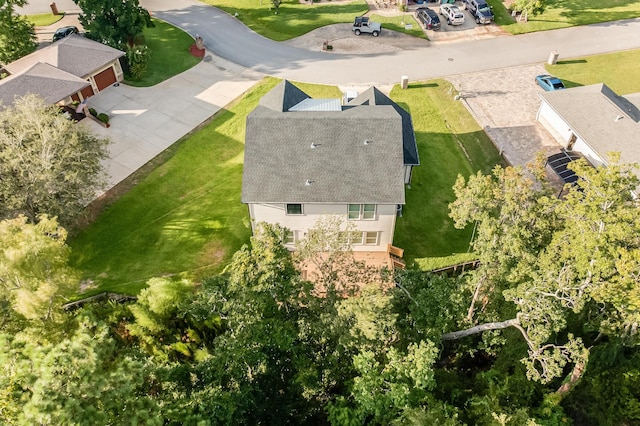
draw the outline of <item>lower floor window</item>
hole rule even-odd
[[[340,232],[339,239],[340,243],[344,244],[353,245],[378,245],[378,232],[374,231],[367,231],[363,232],[357,231],[351,232]]]
[[[284,244],[294,244],[295,242],[295,232],[293,231],[286,231],[284,240]]]
[[[364,232],[364,244],[367,245],[377,245],[378,239],[378,232]]]

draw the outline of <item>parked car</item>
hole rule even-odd
[[[360,35],[362,33],[369,33],[376,37],[380,34],[382,28],[380,23],[375,22],[371,21],[368,17],[363,16],[359,16],[354,19],[352,30],[356,35]]]
[[[78,34],[79,32],[77,27],[73,26],[65,26],[67,27],[62,27],[57,29],[54,33],[52,41],[54,42],[58,40],[62,39],[72,34]]]
[[[566,88],[560,79],[554,76],[548,75],[538,75],[535,79],[536,83],[546,91],[552,91],[564,89]]]
[[[431,9],[427,7],[421,7],[416,10],[416,17],[419,22],[421,22],[425,29],[433,30],[437,30],[441,28],[441,23],[439,18],[436,12]]]
[[[490,6],[486,2],[485,0],[463,0],[466,7],[474,18],[477,24],[488,24],[494,21],[494,16]]]
[[[446,18],[448,25],[460,25],[465,22],[464,15],[460,9],[456,6],[451,4],[442,4],[440,7],[440,14]]]

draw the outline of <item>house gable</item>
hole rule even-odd
[[[420,164],[419,159],[416,140],[411,115],[379,90],[375,87],[371,87],[355,98],[350,101],[347,106],[370,105],[388,105],[393,107],[402,118],[402,127],[403,155],[405,165],[415,166]]]
[[[283,112],[289,111],[289,109],[307,99],[311,97],[305,93],[287,80],[285,80],[278,85],[260,99],[259,104],[260,105],[274,111]]]

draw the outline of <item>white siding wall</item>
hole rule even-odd
[[[578,137],[576,142],[572,150],[579,152],[585,156],[585,157],[593,166],[598,167],[602,165],[605,165],[605,161],[594,151],[584,142],[584,140]]]
[[[543,100],[540,109],[538,110],[537,117],[538,121],[560,142],[565,149],[573,133],[568,124]]]
[[[567,148],[569,142],[574,132],[561,116],[558,115],[547,103],[543,101],[538,112],[538,120],[560,142],[564,148]],[[596,167],[605,164],[605,161],[594,151],[588,146],[582,138],[576,135],[576,139],[572,148],[573,151],[577,151],[584,155],[589,162]]]
[[[301,239],[314,226],[317,219],[326,215],[341,215],[347,222],[348,204],[303,204],[303,215],[286,215],[286,204],[248,204],[252,225],[262,222],[280,225],[294,231],[296,239]],[[387,245],[393,242],[396,214],[396,205],[377,205],[375,220],[348,220],[354,224],[357,230],[365,232],[378,232],[378,245],[353,245],[353,251],[387,251]]]
[[[408,165],[405,165],[404,168],[404,183],[406,184],[410,184],[411,182],[412,166]]]

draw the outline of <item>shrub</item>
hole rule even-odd
[[[109,117],[108,115],[104,113],[101,113],[97,115],[98,120],[99,120],[106,124],[109,122]]]
[[[132,45],[134,46],[127,45],[126,50],[126,56],[127,58],[129,71],[133,79],[142,79],[147,68],[151,52],[147,45]]]
[[[97,117],[97,111],[93,108],[89,108],[89,110],[90,114],[94,117]]]

